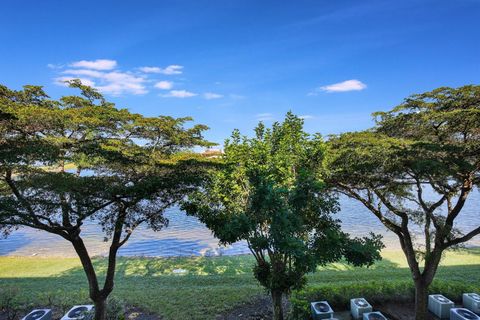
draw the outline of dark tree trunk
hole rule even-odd
[[[88,280],[89,286],[90,298],[94,303],[95,307],[94,320],[106,320],[106,315],[107,299],[109,294],[113,291],[117,250],[116,246],[111,248],[110,251],[105,284],[102,290],[99,289],[97,277],[89,256],[85,249],[83,251],[81,244],[76,244],[79,248],[77,251],[82,262],[84,270]]]
[[[418,320],[425,320],[427,317],[428,309],[427,311],[428,299],[428,288],[429,286],[421,279],[419,280],[415,280],[415,319]]]
[[[273,306],[273,310],[274,320],[282,320],[284,319],[282,303],[282,297],[283,295],[281,291],[279,291],[275,290],[271,292],[272,296]]]
[[[95,310],[94,319],[97,320],[102,320],[106,319],[106,312],[107,298],[102,296],[103,297],[99,297],[95,302],[94,300]]]

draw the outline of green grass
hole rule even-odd
[[[115,289],[113,294],[128,303],[161,315],[166,319],[214,319],[215,315],[223,313],[238,304],[252,299],[264,292],[252,276],[251,269],[253,261],[248,255],[235,257],[191,258],[119,258]],[[46,305],[52,300],[66,309],[70,303],[88,302],[87,282],[77,258],[0,257],[0,287],[16,287],[22,292],[17,303],[31,307]],[[369,268],[356,268],[340,263],[330,265],[321,268],[315,273],[309,276],[309,285],[313,286],[333,282],[340,284],[389,280],[407,280],[411,278],[402,253],[398,251],[384,251],[384,260]],[[472,281],[480,282],[480,250],[450,252],[444,259],[438,273],[438,279],[449,281],[464,281],[465,277]],[[97,270],[103,275],[106,265],[105,259],[97,259],[95,263]],[[171,271],[178,268],[189,270],[186,275],[174,275]]]

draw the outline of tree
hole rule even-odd
[[[303,120],[288,112],[284,123],[275,123],[271,129],[266,129],[261,122],[255,129],[256,136],[252,138],[242,137],[238,131],[234,131],[230,140],[225,142],[222,168],[212,172],[203,188],[191,195],[183,205],[188,214],[195,215],[210,228],[222,244],[229,244],[245,239],[256,261],[253,272],[255,277],[271,294],[275,319],[283,319],[282,297],[293,289],[301,288],[306,282],[305,274],[314,271],[317,265],[337,261],[344,257],[350,262],[356,265],[372,264],[375,260],[380,259],[379,251],[383,246],[378,236],[350,239],[340,228],[339,221],[332,218],[332,214],[338,210],[337,198],[328,193],[322,179],[322,170],[318,163],[322,162],[326,146],[319,135],[310,136],[303,131]]]
[[[328,180],[342,193],[361,202],[391,231],[397,235],[406,258],[415,284],[416,294],[415,300],[416,320],[426,319],[428,289],[433,280],[444,251],[459,246],[480,233],[480,220],[464,234],[457,229],[455,223],[470,195],[480,181],[480,86],[465,86],[458,88],[442,88],[409,97],[400,105],[388,112],[376,112],[377,122],[375,129],[364,132],[343,134],[329,140],[329,157],[326,162],[330,170]],[[416,236],[419,231],[422,235]]]
[[[201,177],[202,164],[188,151],[191,147],[211,145],[202,139],[202,132],[208,128],[200,124],[187,129],[183,126],[191,118],[147,117],[132,113],[125,109],[117,109],[112,103],[106,102],[102,95],[93,89],[82,85],[79,81],[71,81],[70,86],[81,90],[81,96],[66,96],[57,101],[50,99],[39,86],[25,86],[24,90],[14,91],[0,85],[0,109],[2,116],[0,120],[0,227],[6,235],[14,228],[25,226],[46,231],[60,236],[71,243],[81,261],[89,283],[89,294],[95,305],[95,319],[104,320],[106,299],[113,289],[117,251],[127,242],[137,226],[144,224],[156,231],[167,225],[168,221],[162,215],[165,209],[177,202],[194,189]],[[82,225],[87,219],[96,221],[101,224],[110,244],[107,270],[104,283],[100,285],[92,260],[82,239]]]

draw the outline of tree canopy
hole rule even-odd
[[[376,127],[365,132],[347,133],[330,139],[326,164],[330,171],[328,182],[336,186],[337,190],[363,203],[389,229],[397,235],[408,262],[417,286],[417,318],[422,320],[426,313],[426,290],[433,279],[444,250],[461,245],[480,233],[480,221],[465,232],[456,228],[455,223],[470,195],[480,181],[480,86],[466,86],[458,88],[440,88],[427,93],[413,95],[391,111],[374,113],[377,119]]]
[[[0,120],[0,228],[7,235],[14,227],[27,226],[56,234],[71,242],[81,261],[89,282],[90,296],[96,305],[96,319],[104,318],[104,301],[113,288],[116,255],[119,248],[126,243],[134,230],[142,223],[155,230],[159,230],[168,223],[162,214],[165,209],[176,203],[199,184],[204,164],[191,150],[194,146],[211,146],[201,135],[208,127],[201,125],[184,127],[191,118],[147,117],[117,108],[94,89],[83,85],[78,81],[71,81],[70,86],[81,90],[81,96],[65,96],[57,100],[51,100],[39,86],[25,86],[23,90],[17,91],[0,86],[0,108],[2,116]],[[91,259],[81,237],[82,227],[87,218],[100,223],[110,244],[108,272],[104,285],[100,288]]]
[[[324,160],[326,146],[319,134],[311,136],[303,131],[303,120],[288,112],[284,123],[274,123],[270,130],[261,123],[256,127],[254,139],[243,136],[238,131],[234,131],[231,138],[225,142],[222,169],[213,171],[204,187],[189,198],[188,202],[183,206],[189,214],[195,215],[211,229],[216,237],[224,244],[230,244],[240,240],[246,240],[250,249],[256,260],[254,275],[261,285],[271,292],[274,303],[275,319],[282,319],[281,296],[293,289],[301,288],[306,282],[305,274],[314,271],[318,265],[340,260],[343,256],[356,265],[372,264],[375,260],[380,259],[379,251],[382,247],[379,237],[352,239],[341,230],[339,221],[332,216],[339,208],[336,197],[327,191],[323,178],[322,166],[317,165]]]

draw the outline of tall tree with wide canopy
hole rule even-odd
[[[7,235],[13,229],[24,226],[42,230],[58,235],[71,243],[81,261],[89,283],[89,294],[95,305],[95,319],[104,320],[106,299],[113,289],[117,251],[128,241],[132,233],[141,223],[155,230],[159,230],[169,222],[163,217],[164,210],[179,201],[199,183],[203,166],[189,150],[195,146],[206,146],[211,145],[203,139],[202,132],[208,128],[202,125],[183,128],[189,118],[147,117],[117,108],[94,89],[84,86],[78,81],[71,81],[70,86],[81,90],[81,96],[66,96],[57,101],[49,99],[40,86],[25,86],[23,90],[15,91],[0,85],[0,228]],[[102,286],[82,237],[82,227],[86,220],[96,221],[101,225],[110,244],[108,256],[108,268]]]
[[[460,232],[455,224],[471,194],[480,184],[480,86],[465,86],[458,88],[439,88],[430,92],[413,95],[391,111],[376,113],[377,121],[375,128],[366,132],[350,133],[330,138],[327,165],[331,173],[327,179],[342,193],[361,202],[391,231],[397,235],[411,271],[416,290],[416,320],[426,319],[428,287],[433,280],[444,251],[467,242],[480,233],[480,214],[470,229]]]
[[[274,319],[283,319],[282,297],[293,289],[301,288],[306,282],[305,274],[314,271],[317,265],[337,261],[344,257],[350,262],[356,265],[368,265],[380,258],[379,251],[383,245],[378,237],[349,239],[348,234],[341,232],[339,221],[331,217],[338,209],[337,199],[328,193],[322,180],[322,169],[317,165],[324,159],[325,145],[319,135],[310,136],[303,131],[303,120],[288,112],[284,123],[275,123],[271,129],[266,129],[261,122],[255,130],[256,136],[252,138],[242,137],[238,131],[234,131],[231,138],[225,142],[222,168],[213,171],[204,187],[191,196],[183,206],[189,214],[195,215],[211,229],[216,237],[224,244],[230,244],[240,240],[246,240],[255,259],[254,276],[271,294],[273,301]]]

